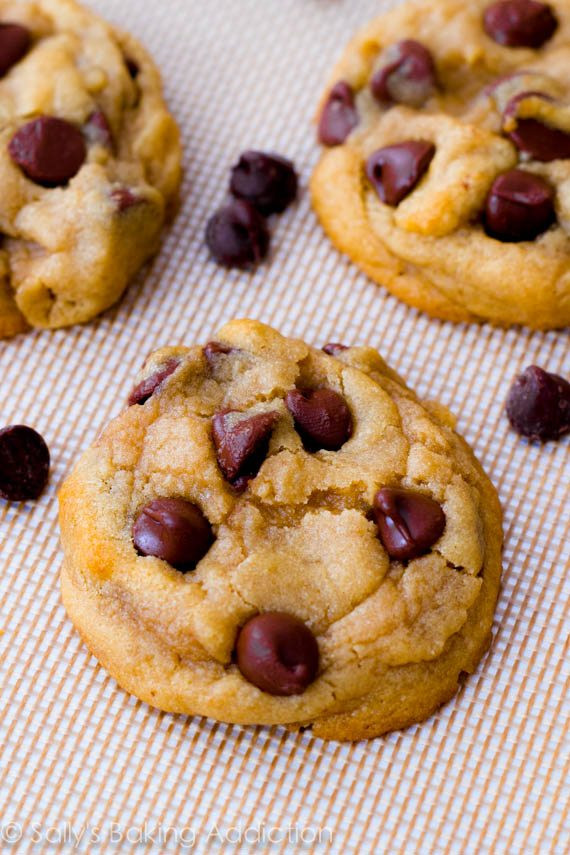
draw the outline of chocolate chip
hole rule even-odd
[[[514,169],[498,177],[494,182],[487,197],[485,212],[485,229],[488,235],[503,242],[516,242],[533,240],[551,226],[555,222],[554,194],[547,182],[539,176],[519,169]]]
[[[31,44],[31,33],[27,28],[21,25],[12,23],[2,23],[0,26],[0,77],[2,77],[17,63],[26,55],[30,48]]]
[[[0,498],[12,501],[23,501],[37,499],[47,484],[49,474],[50,456],[48,448],[42,437],[32,428],[22,425],[16,425],[0,429]]]
[[[367,176],[384,203],[395,207],[414,189],[427,170],[436,151],[434,144],[428,141],[420,140],[411,140],[380,149],[373,153],[368,159],[366,169]]]
[[[289,696],[303,693],[316,677],[319,665],[319,651],[317,642],[313,634],[303,621],[292,615],[278,611],[262,613],[249,620],[239,632],[236,645],[236,660],[238,668],[246,680],[265,692],[278,696]]]
[[[553,101],[551,97],[540,92],[522,92],[509,99],[503,115],[503,122],[507,135],[520,151],[534,159],[543,162],[548,162],[558,159],[570,159],[570,134],[558,128],[550,127],[539,120],[534,118],[521,118],[517,116],[518,105],[521,101],[532,97],[541,98],[547,101]],[[513,122],[515,127],[510,129]]]
[[[75,176],[83,164],[86,157],[86,148],[83,136],[79,130],[67,121],[49,116],[43,116],[26,124],[13,136],[8,147],[11,158],[22,170],[29,179],[45,187],[52,187],[64,185]]]
[[[136,405],[142,405],[150,398],[163,381],[173,373],[181,362],[175,358],[170,358],[158,369],[148,377],[142,380],[130,393],[128,399],[129,406]]]
[[[228,355],[232,350],[232,348],[215,341],[211,341],[204,346],[203,351],[205,357],[210,367],[214,366],[219,355]]]
[[[269,247],[270,237],[265,220],[251,203],[244,200],[236,200],[218,210],[208,221],[206,232],[206,243],[214,259],[220,264],[227,267],[247,268],[257,264],[266,256]]]
[[[446,520],[442,507],[433,499],[422,493],[405,489],[383,488],[375,495],[374,510],[379,536],[389,556],[397,560],[409,560],[427,552],[430,548],[441,536],[445,528]]]
[[[121,213],[133,207],[143,203],[143,197],[138,196],[126,187],[120,187],[111,191],[111,197],[114,201],[117,207],[118,212]]]
[[[404,40],[388,47],[383,58],[385,64],[373,75],[370,86],[374,97],[383,104],[400,103],[415,107],[421,107],[435,91],[437,85],[435,66],[430,52],[423,44],[414,40]]]
[[[359,124],[359,119],[355,104],[354,93],[352,87],[344,81],[339,81],[331,90],[322,110],[318,127],[318,139],[323,145],[332,146],[342,144],[351,132]]]
[[[348,349],[348,347],[340,343],[333,342],[329,342],[323,346],[322,350],[329,355],[333,356],[337,356],[341,352]]]
[[[558,26],[557,19],[549,5],[531,0],[503,0],[488,6],[484,13],[483,20],[485,32],[498,44],[509,47],[520,47],[539,48],[552,37]]]
[[[210,524],[201,511],[195,504],[180,498],[157,498],[144,506],[139,512],[133,526],[133,539],[135,547],[140,555],[157,557],[163,559],[176,569],[185,572],[192,571],[208,551],[215,540]]]
[[[135,60],[130,57],[125,57],[125,64],[127,68],[129,74],[133,80],[137,78],[140,72],[140,66]]]
[[[113,149],[114,145],[112,130],[105,114],[102,110],[95,110],[88,118],[84,128],[84,132],[88,142],[94,145],[99,145],[105,148]]]
[[[535,365],[530,365],[514,381],[507,397],[506,412],[512,427],[523,436],[541,441],[554,440],[570,431],[570,383],[560,376],[547,372]]]
[[[236,197],[250,201],[263,216],[282,212],[296,198],[298,186],[298,179],[292,162],[278,155],[265,153],[257,151],[246,151],[241,155],[237,164],[232,168],[230,186],[231,193]]]
[[[323,449],[334,451],[339,450],[348,440],[352,436],[353,428],[352,416],[345,400],[340,394],[329,388],[317,389],[295,389],[288,392],[285,398],[285,403],[294,420],[295,426],[307,450],[312,451]]]
[[[267,454],[271,434],[279,417],[277,412],[262,413],[236,420],[236,411],[223,411],[215,415],[212,420],[212,436],[218,463],[225,478],[238,489],[244,489],[250,479],[256,476]]]

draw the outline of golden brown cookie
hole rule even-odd
[[[326,147],[311,178],[312,201],[318,216],[333,243],[374,279],[409,304],[434,316],[455,321],[488,321],[500,325],[521,324],[540,329],[558,328],[570,324],[570,2],[558,0],[549,5],[529,0],[473,0],[430,0],[403,4],[369,24],[349,44],[333,72],[319,111],[319,138]]]
[[[164,103],[159,73],[144,49],[130,36],[120,33],[73,0],[0,0],[0,179],[3,190],[0,205],[0,228],[4,236],[0,254],[0,337],[12,335],[29,326],[55,328],[89,320],[115,302],[138,269],[156,251],[165,217],[174,205],[180,181],[181,154],[178,130]]]
[[[471,673],[488,646],[501,569],[501,512],[496,493],[466,443],[454,432],[452,416],[442,406],[422,404],[374,350],[364,347],[315,349],[252,320],[230,321],[206,347],[164,348],[148,358],[126,407],[82,457],[60,491],[62,541],[65,554],[61,585],[65,607],[92,653],[126,690],[162,710],[208,716],[229,722],[307,727],[323,738],[354,740],[374,736],[425,718],[455,693],[464,672]]]

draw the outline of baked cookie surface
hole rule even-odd
[[[3,189],[0,205],[0,228],[4,237],[0,250],[0,337],[13,335],[29,326],[55,328],[86,321],[116,302],[137,270],[156,251],[165,217],[174,204],[181,176],[181,154],[178,128],[165,107],[159,73],[144,49],[131,37],[116,30],[73,0],[0,0],[0,177]]]
[[[313,207],[330,239],[371,277],[407,303],[437,317],[458,321],[489,321],[499,325],[522,324],[542,330],[570,325],[570,2],[558,0],[549,5],[526,0],[460,2],[455,0],[403,4],[369,24],[350,42],[332,75],[320,108],[319,139],[326,147],[311,179]]]
[[[456,692],[463,672],[472,672],[488,646],[501,569],[501,512],[496,493],[465,442],[453,431],[451,415],[440,405],[423,405],[373,349],[360,347],[319,351],[255,321],[230,321],[206,347],[166,348],[149,356],[125,409],[82,457],[60,491],[61,536],[65,555],[61,581],[64,605],[90,650],[125,690],[163,710],[246,724],[283,724],[294,728],[310,726],[318,737],[351,740],[375,736],[425,718]]]

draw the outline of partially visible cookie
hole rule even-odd
[[[548,4],[531,0],[472,0],[427,0],[402,4],[369,24],[350,42],[331,77],[319,111],[319,140],[326,147],[311,179],[313,205],[330,239],[371,277],[407,303],[434,316],[455,321],[490,321],[498,325],[523,324],[537,329],[561,328],[570,322],[570,2],[561,0]]]
[[[61,536],[65,554],[61,585],[65,607],[91,651],[125,689],[160,709],[247,724],[283,724],[293,728],[310,727],[323,738],[357,740],[423,720],[455,693],[464,673],[472,673],[488,645],[501,569],[501,512],[496,493],[466,443],[453,431],[451,416],[442,406],[422,404],[372,348],[331,345],[323,352],[253,321],[232,321],[205,347],[165,348],[149,357],[130,394],[129,404],[82,457],[60,491]]]
[[[173,209],[180,181],[181,154],[178,130],[164,103],[159,73],[145,50],[131,37],[119,32],[73,0],[0,0],[0,179],[3,190],[0,202],[0,229],[4,237],[0,253],[0,337],[10,336],[29,326],[55,328],[86,321],[116,302],[135,273],[156,250],[166,215]]]

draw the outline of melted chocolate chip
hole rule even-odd
[[[0,77],[2,77],[29,52],[31,44],[31,33],[27,28],[21,25],[13,23],[2,23],[0,26]]]
[[[229,204],[219,209],[208,221],[206,232],[206,243],[216,262],[227,267],[249,268],[259,263],[267,254],[270,241],[270,237],[265,220],[252,204],[244,200],[235,200]]]
[[[267,612],[251,618],[240,631],[237,639],[236,650],[236,663],[244,678],[263,691],[276,696],[289,696],[303,693],[316,677],[319,665],[319,653],[317,641],[308,627],[297,617],[281,612]]]
[[[359,119],[355,104],[354,93],[352,87],[344,81],[339,81],[331,90],[322,110],[318,128],[318,139],[323,145],[332,146],[342,144],[351,132],[359,124]]]
[[[409,560],[427,552],[442,535],[446,522],[445,515],[440,505],[432,498],[422,493],[405,489],[381,488],[375,496],[374,511],[379,536],[389,556],[397,560]]]
[[[558,159],[570,159],[570,134],[560,129],[549,126],[534,118],[517,118],[517,106],[519,102],[530,97],[537,97],[552,102],[552,97],[539,92],[521,92],[510,99],[504,111],[503,122],[509,126],[514,117],[515,125],[512,130],[507,131],[507,135],[520,151],[534,159],[543,162],[548,162]]]
[[[484,29],[491,39],[501,45],[509,47],[520,47],[539,48],[552,37],[558,26],[558,22],[550,6],[534,0],[502,0],[491,5],[485,10],[483,18]]]
[[[117,207],[118,212],[121,213],[144,202],[142,198],[134,193],[127,186],[113,189],[110,196],[114,201]]]
[[[432,142],[421,140],[411,140],[380,149],[373,153],[368,159],[366,169],[367,176],[380,198],[384,203],[395,207],[415,188],[427,170],[435,154],[435,147]]]
[[[282,212],[296,198],[298,186],[298,179],[292,162],[278,155],[265,153],[257,151],[246,151],[241,156],[237,164],[232,168],[230,186],[230,191],[236,197],[250,201],[263,216]]]
[[[485,212],[485,229],[488,235],[503,242],[516,242],[534,240],[554,223],[556,217],[554,205],[554,192],[545,180],[538,176],[523,170],[515,169],[500,176],[495,180],[487,197]]]
[[[176,370],[180,363],[178,359],[174,358],[170,358],[150,376],[142,380],[131,392],[128,398],[128,402],[129,406],[136,405],[142,405],[148,400],[162,383],[168,377]]]
[[[211,368],[216,364],[216,358],[220,355],[228,355],[232,350],[232,348],[215,341],[211,341],[204,346],[203,351],[205,357]]]
[[[195,504],[180,498],[157,498],[144,506],[139,512],[133,526],[133,539],[135,547],[140,555],[159,557],[181,572],[190,572],[211,548],[214,538],[210,524],[201,511]]]
[[[88,118],[84,128],[84,132],[88,142],[94,145],[99,145],[108,149],[113,149],[114,145],[112,130],[105,114],[102,110],[95,110]]]
[[[267,455],[271,434],[279,417],[277,412],[261,413],[235,421],[236,411],[224,411],[216,414],[212,420],[212,436],[218,463],[225,478],[237,489],[244,489],[250,479],[256,476]]]
[[[340,449],[352,435],[353,429],[352,417],[348,406],[344,398],[334,390],[327,388],[316,389],[292,390],[287,393],[285,400],[286,405],[294,420],[295,426],[307,450],[314,451],[322,449],[336,451]]]
[[[47,484],[49,474],[50,456],[48,448],[42,437],[32,428],[22,425],[14,425],[0,430],[0,498],[12,501],[24,501],[37,499]]]
[[[421,107],[435,91],[437,85],[435,67],[431,54],[423,44],[414,40],[403,40],[389,47],[385,54],[385,64],[373,75],[370,86],[374,97],[383,104],[400,103],[415,107]]]
[[[24,125],[11,139],[8,149],[13,162],[18,165],[29,179],[42,186],[49,187],[64,185],[75,176],[83,164],[87,153],[83,136],[77,128],[64,120],[49,116],[42,116]]]
[[[520,435],[540,441],[555,440],[570,431],[570,383],[562,377],[545,371],[535,364],[526,368],[514,381],[507,397],[506,412],[511,425]]]
[[[323,346],[322,350],[329,355],[333,356],[337,356],[341,352],[348,349],[348,347],[340,343],[334,342],[329,342]]]

